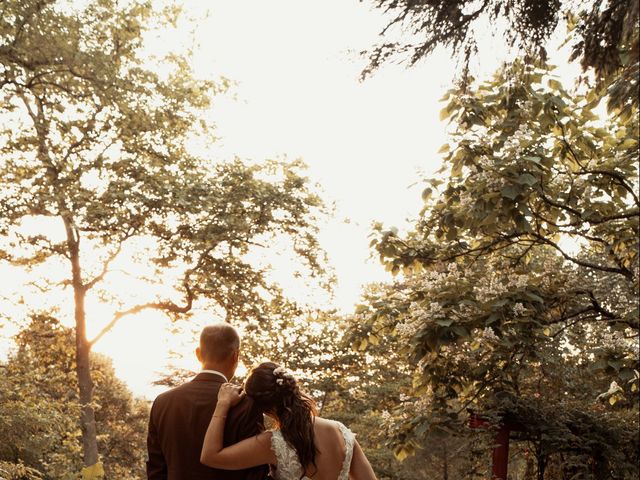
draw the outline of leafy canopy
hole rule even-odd
[[[568,39],[572,45],[572,59],[579,59],[583,69],[595,72],[597,83],[604,88],[610,87],[610,103],[621,107],[628,102],[637,103],[640,50],[638,20],[639,8],[637,2],[624,0],[428,0],[413,1],[403,0],[377,0],[373,3],[392,17],[380,36],[387,41],[375,46],[369,53],[370,64],[362,74],[370,74],[388,60],[398,58],[412,65],[427,57],[438,47],[450,48],[463,62],[463,81],[468,73],[469,60],[475,55],[482,53],[480,40],[488,32],[503,39],[509,47],[531,59],[547,57],[546,49],[549,40],[560,24],[565,23],[571,33]],[[394,28],[399,28],[404,34],[398,42],[387,39]]]
[[[518,438],[537,444],[540,469],[552,454],[570,455],[582,476],[591,471],[618,472],[616,478],[634,478],[637,450],[611,438],[625,439],[637,446],[636,424],[630,421],[638,407],[638,243],[639,233],[637,108],[628,115],[620,109],[605,113],[599,105],[606,100],[592,90],[568,93],[545,65],[516,63],[468,91],[453,90],[446,95],[442,118],[451,120],[454,130],[449,143],[441,149],[445,159],[442,178],[431,179],[423,194],[425,206],[412,232],[403,236],[379,226],[373,243],[388,269],[402,277],[358,308],[361,338],[384,332],[397,338],[400,351],[414,368],[415,414],[409,417],[398,411],[397,442],[410,453],[428,432],[443,429],[465,435],[469,411],[478,412],[494,422],[509,422],[522,430]],[[602,453],[603,443],[616,446]],[[603,412],[604,401],[613,413]]]
[[[63,1],[4,1],[0,37],[0,86],[2,123],[0,153],[0,232],[5,240],[0,256],[18,265],[34,266],[58,254],[71,260],[79,255],[81,266],[73,271],[75,285],[88,292],[108,276],[110,264],[123,252],[143,258],[156,268],[155,282],[161,281],[161,272],[175,269],[181,273],[173,283],[182,295],[182,302],[153,295],[141,304],[124,305],[115,318],[151,307],[176,315],[189,311],[196,297],[211,297],[229,319],[245,315],[260,315],[260,299],[281,294],[264,277],[264,271],[247,260],[248,251],[275,238],[288,237],[293,250],[308,264],[312,273],[322,272],[314,222],[322,207],[319,197],[309,190],[301,162],[269,161],[254,166],[240,160],[217,162],[191,146],[213,141],[211,126],[202,120],[214,94],[223,90],[227,83],[197,80],[186,57],[170,55],[153,65],[141,55],[143,35],[154,26],[174,22],[175,11],[155,12],[151,2],[137,1],[122,5],[112,0],[100,0],[79,8]],[[67,236],[59,242],[43,232],[31,235],[18,228],[24,219],[34,217],[59,217]]]

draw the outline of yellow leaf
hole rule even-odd
[[[366,349],[368,345],[368,343],[367,339],[363,339],[360,344],[359,346],[359,350],[362,351]]]
[[[544,329],[543,332],[545,336],[549,336],[551,335],[551,331],[548,327]]]
[[[562,89],[562,86],[560,82],[554,79],[549,79],[548,82],[549,87],[553,89],[558,90]]]
[[[638,143],[637,140],[636,140],[632,138],[629,138],[625,140],[624,141],[621,145],[621,147],[627,149],[635,147]]]
[[[631,390],[633,392],[637,391],[638,387],[637,388],[637,384],[634,383],[633,385],[632,383]]]
[[[394,454],[397,460],[402,461],[405,459],[409,456],[409,452],[404,448],[399,448],[394,451]]]
[[[447,142],[447,144],[443,144],[438,151],[438,153],[444,153],[449,151],[450,150],[450,146]]]
[[[104,478],[104,471],[102,463],[100,461],[95,464],[88,467],[82,468],[82,480],[100,480]]]
[[[613,407],[617,401],[617,400],[616,396],[612,396],[609,398],[609,402]]]

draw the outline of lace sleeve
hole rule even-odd
[[[285,453],[286,449],[286,442],[283,437],[280,431],[276,430],[271,430],[271,448],[275,455],[277,460],[277,465],[282,465],[286,463]]]
[[[352,459],[355,442],[355,434],[343,424],[337,421],[336,423],[342,434],[345,442],[346,450],[345,457],[340,475],[338,480],[347,480],[349,477],[349,472]]]
[[[276,457],[277,462],[275,478],[279,480],[297,480],[302,476],[303,470],[299,463],[296,451],[290,447],[279,430],[273,430],[271,433],[271,447]]]

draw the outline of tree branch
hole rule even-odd
[[[92,288],[98,283],[101,282],[109,271],[109,266],[121,252],[124,242],[132,236],[135,231],[134,229],[130,229],[119,242],[117,247],[115,251],[110,255],[108,257],[103,264],[102,272],[95,277],[84,285],[85,292],[90,290]]]
[[[527,233],[543,243],[549,245],[555,249],[566,259],[578,265],[597,270],[620,274],[630,280],[634,277],[631,271],[625,268],[609,267],[578,259],[566,253],[562,248],[552,241],[542,235],[531,232]]]
[[[600,170],[596,169],[594,170],[590,170],[583,168],[583,172],[586,174],[595,174],[610,177],[617,181],[617,183],[630,193],[634,200],[636,205],[640,206],[640,201],[638,197],[631,186],[626,182],[626,178],[622,175],[618,173],[605,170]]]
[[[171,301],[157,302],[151,302],[137,305],[126,310],[120,311],[115,313],[112,319],[88,344],[92,347],[96,343],[117,324],[120,319],[126,316],[136,314],[142,311],[150,309],[163,311],[167,313],[184,314],[191,310],[193,305],[194,295],[186,279],[184,285],[186,292],[186,302],[184,306],[180,306]]]

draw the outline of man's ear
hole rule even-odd
[[[233,359],[235,364],[237,364],[239,361],[239,349],[235,349],[233,353]]]
[[[201,351],[200,347],[197,347],[195,350],[196,356],[199,362],[202,363],[203,363],[203,360]]]

